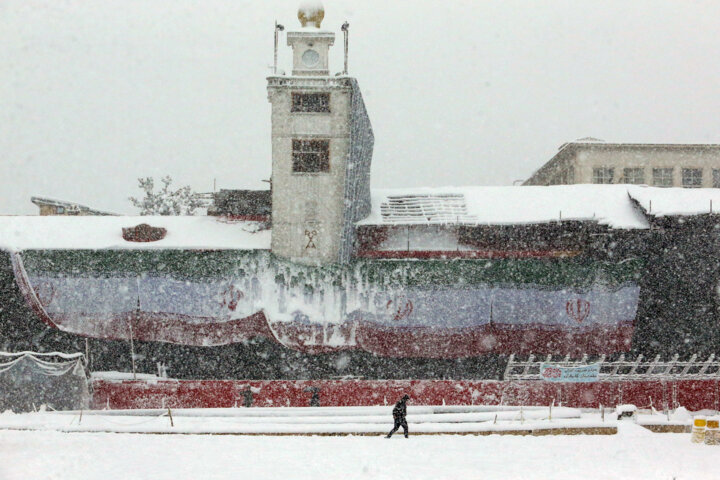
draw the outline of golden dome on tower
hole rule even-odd
[[[313,26],[316,28],[320,28],[323,19],[325,14],[323,5],[319,0],[315,0],[313,1],[306,1],[302,2],[298,10],[298,18],[302,27]]]

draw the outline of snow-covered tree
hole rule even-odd
[[[145,196],[140,199],[133,197],[128,197],[134,206],[140,209],[140,215],[161,215],[165,216],[174,215],[193,215],[196,209],[203,206],[202,202],[194,193],[188,185],[175,190],[171,190],[172,177],[166,176],[161,179],[162,187],[158,192],[154,191],[154,181],[152,177],[138,178],[139,188],[145,192]]]

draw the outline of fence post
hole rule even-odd
[[[712,363],[715,357],[714,353],[710,355],[708,359],[698,373],[699,376],[704,374]],[[720,369],[717,373],[716,374],[720,373]]]
[[[508,363],[507,363],[503,378],[505,380],[510,380],[509,376],[511,373],[512,366],[514,361],[515,354],[514,353],[509,356]]]
[[[679,354],[674,354],[672,359],[668,364],[664,373],[665,376],[670,377],[671,373],[671,372],[677,361],[679,357]]]
[[[611,377],[616,375],[622,363],[624,362],[625,356],[624,354],[621,354],[619,358],[615,363],[615,365],[613,369],[609,375]]]
[[[649,375],[653,375],[654,372],[660,360],[660,354],[656,355],[653,361],[649,367],[648,368],[646,372]]]
[[[680,374],[682,376],[686,375],[689,370],[694,364],[695,363],[697,358],[697,354],[693,354],[691,358],[687,363],[683,369]]]
[[[631,376],[634,375],[641,362],[643,358],[643,354],[639,354],[637,358],[635,363],[628,374],[629,375]]]
[[[530,367],[535,357],[533,354],[530,354],[530,355],[523,371],[522,375],[525,376],[528,374]]]

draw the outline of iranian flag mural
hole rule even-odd
[[[629,350],[639,295],[636,276],[640,266],[636,261],[612,264],[579,259],[467,260],[359,260],[345,267],[306,267],[279,260],[266,251],[28,251],[13,254],[14,271],[24,296],[45,322],[63,331],[96,338],[145,340],[209,346],[242,342],[261,335],[291,348],[313,354],[358,348],[384,356],[440,358],[469,357],[488,353],[595,354]]]

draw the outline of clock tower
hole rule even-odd
[[[314,2],[302,5],[297,13],[302,27],[287,33],[287,45],[292,47],[292,75],[276,74],[268,78],[268,98],[272,107],[272,253],[302,264],[328,264],[348,262],[352,256],[355,238],[354,223],[370,213],[370,167],[374,138],[362,97],[356,80],[343,72],[330,77],[329,50],[335,40],[335,33],[320,29],[325,12],[321,4]],[[347,23],[342,31],[347,40]],[[277,25],[275,35],[283,28]]]

